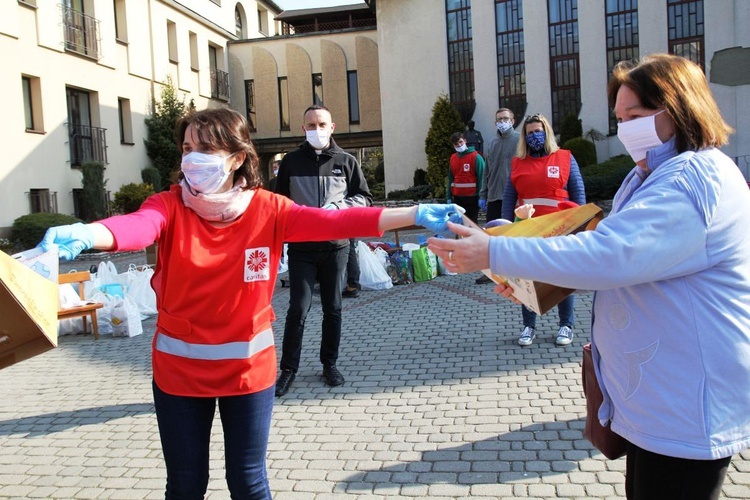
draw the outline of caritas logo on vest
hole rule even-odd
[[[464,163],[463,166],[463,171],[466,172],[470,172],[471,168],[471,165],[468,163]]]
[[[245,250],[244,271],[244,282],[267,281],[270,279],[270,251],[269,247],[259,247]]]
[[[548,178],[560,178],[560,168],[561,167],[552,165],[547,167],[547,170]]]

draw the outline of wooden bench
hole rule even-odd
[[[393,232],[394,234],[396,247],[401,247],[399,236],[399,231],[423,230],[426,229],[422,226],[416,225],[408,226],[397,228],[385,232]]]
[[[96,302],[68,308],[62,308],[58,310],[58,320],[82,317],[84,334],[87,333],[87,316],[91,319],[94,338],[98,340],[97,310],[103,307],[103,304]],[[59,275],[58,280],[59,284],[77,284],[79,296],[82,301],[86,301],[84,290],[84,283],[90,281],[91,275],[89,271],[83,271],[79,272],[65,273]]]

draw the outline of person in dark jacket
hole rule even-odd
[[[275,391],[276,397],[285,395],[293,383],[299,367],[305,321],[311,305],[313,290],[316,280],[320,285],[320,294],[323,316],[320,355],[325,383],[330,386],[339,386],[346,380],[336,367],[341,334],[342,310],[342,297],[349,251],[349,239],[323,242],[289,243],[288,250],[290,301],[285,324],[279,375]],[[307,139],[298,149],[287,154],[281,161],[275,191],[290,198],[297,204],[337,210],[351,207],[372,205],[372,197],[362,170],[356,159],[339,147],[331,137],[335,127],[329,109],[316,105],[305,110],[303,128]]]

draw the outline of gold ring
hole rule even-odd
[[[453,251],[449,251],[448,258],[448,260],[453,261]]]

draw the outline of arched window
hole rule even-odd
[[[244,25],[243,21],[244,17],[241,5],[237,4],[235,8],[235,33],[237,37],[241,39],[245,38]]]

